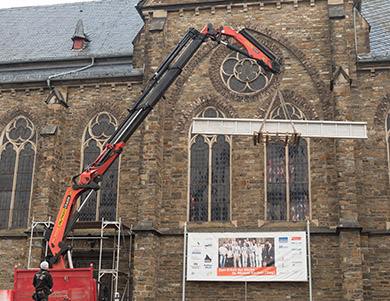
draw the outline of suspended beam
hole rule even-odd
[[[301,137],[312,138],[338,138],[361,139],[367,138],[367,122],[333,121],[299,120],[294,120],[293,122],[297,133],[301,133]],[[192,134],[209,134],[232,135],[252,135],[260,130],[263,120],[261,119],[249,119],[227,118],[193,118],[193,123]],[[294,132],[290,120],[267,120],[264,125],[262,132],[272,135],[290,133]]]

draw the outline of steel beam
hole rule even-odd
[[[294,120],[293,123],[297,133],[301,134],[301,137],[312,138],[338,138],[361,139],[367,138],[367,122],[333,121],[301,120]],[[232,135],[252,135],[256,132],[259,132],[264,119],[249,119],[227,118],[193,118],[193,123],[192,134],[209,134]],[[262,132],[271,135],[293,133],[294,130],[291,124],[290,120],[267,120],[264,125]]]

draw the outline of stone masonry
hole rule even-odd
[[[221,60],[227,53],[223,46],[210,43],[204,44],[185,67],[181,74],[127,144],[120,160],[118,215],[126,225],[134,227],[131,269],[131,300],[178,300],[182,299],[183,225],[187,221],[189,231],[222,232],[305,231],[306,222],[271,222],[266,219],[265,172],[265,147],[253,145],[251,137],[234,137],[232,142],[231,219],[225,222],[188,222],[189,168],[189,141],[192,118],[208,106],[214,106],[231,118],[263,118],[274,92],[280,89],[286,101],[298,107],[309,120],[367,121],[368,139],[360,140],[312,138],[309,143],[310,162],[309,167],[311,201],[310,210],[313,300],[386,300],[390,294],[390,259],[387,254],[390,247],[390,177],[386,130],[386,118],[390,105],[390,61],[369,61],[357,63],[356,52],[368,52],[368,25],[359,12],[355,11],[357,44],[355,48],[353,0],[230,1],[150,0],[141,2],[138,8],[146,23],[134,41],[134,67],[144,67],[144,78],[130,78],[58,82],[58,86],[67,91],[69,108],[44,102],[50,93],[44,82],[35,86],[23,85],[0,86],[0,133],[15,116],[27,116],[41,133],[45,126],[57,126],[53,135],[39,135],[33,183],[33,190],[29,216],[38,219],[55,218],[59,205],[72,177],[80,172],[82,133],[88,122],[98,112],[107,111],[121,121],[141,92],[147,80],[191,26],[199,30],[209,23],[219,26],[245,27],[283,59],[283,71],[273,79],[269,87],[259,94],[248,96],[235,93],[226,88],[219,76]],[[309,282],[251,282],[246,284],[239,282],[186,282],[186,300],[245,300],[245,293],[248,300],[309,300]],[[0,230],[0,289],[12,289],[14,266],[26,267],[28,240],[24,229]]]

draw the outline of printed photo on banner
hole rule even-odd
[[[274,275],[276,274],[275,261],[275,245],[273,237],[227,237],[227,238],[218,238],[218,258],[219,258],[217,274],[220,276],[257,276]]]
[[[271,237],[267,238],[261,237],[253,238],[219,238],[218,243],[219,247],[218,251],[219,257],[218,268],[235,267],[242,268],[251,267],[271,267],[275,266],[275,251],[274,238]]]

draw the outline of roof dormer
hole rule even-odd
[[[89,40],[86,36],[84,32],[83,23],[81,19],[79,19],[76,26],[75,32],[72,38],[73,42],[73,46],[72,49],[76,50],[80,50],[84,49]]]

